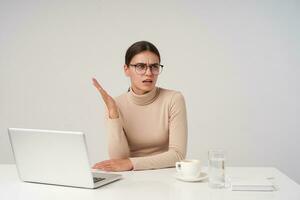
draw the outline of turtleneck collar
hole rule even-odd
[[[157,87],[154,88],[154,89],[147,93],[142,95],[138,95],[134,93],[132,89],[130,87],[130,91],[127,94],[127,98],[132,102],[138,105],[147,105],[153,102],[158,96],[159,92],[159,88]]]

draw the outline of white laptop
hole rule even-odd
[[[67,186],[87,188],[96,188],[112,182],[121,179],[122,175],[111,173],[92,173],[90,164],[88,158],[87,148],[84,134],[81,132],[61,131],[45,130],[31,129],[9,128],[9,136],[20,179],[26,182],[41,183]]]

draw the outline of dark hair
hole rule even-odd
[[[159,59],[159,63],[161,61],[160,54],[157,48],[151,43],[147,41],[138,41],[133,44],[127,49],[125,57],[125,64],[128,65],[129,65],[131,60],[135,55],[145,51],[149,51],[157,55]]]

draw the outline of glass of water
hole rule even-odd
[[[225,186],[225,151],[223,150],[211,150],[208,152],[209,170],[208,169],[209,177],[209,186],[212,188],[224,188]]]

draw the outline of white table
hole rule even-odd
[[[87,200],[91,199],[104,200],[114,199],[131,200],[139,199],[146,200],[157,200],[161,199],[165,200],[169,199],[174,200],[182,199],[187,200],[191,199],[212,200],[218,199],[223,200],[261,200],[259,199],[268,200],[272,199],[279,200],[300,200],[300,185],[292,180],[275,168],[249,167],[228,167],[226,172],[231,177],[274,177],[280,188],[279,191],[269,192],[243,192],[231,191],[228,189],[212,189],[208,187],[207,181],[190,183],[191,182],[182,182],[177,180],[172,176],[176,173],[174,168],[155,170],[122,172],[123,176],[122,180],[113,183],[97,189],[86,189],[31,183],[26,183],[19,180],[15,165],[3,165],[0,165],[0,200],[7,200],[25,199],[32,200],[52,200],[56,199],[73,200]]]

